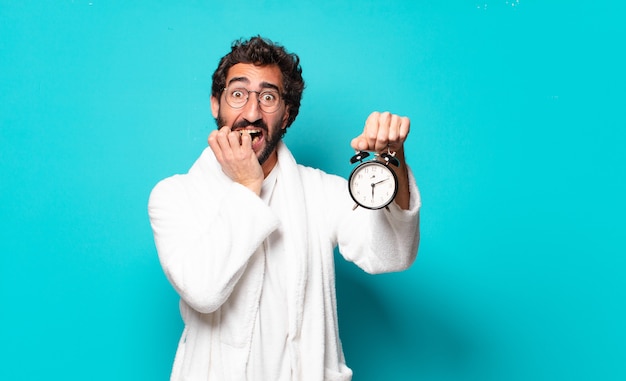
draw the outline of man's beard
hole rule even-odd
[[[255,127],[264,130],[265,146],[257,156],[259,162],[262,166],[266,162],[277,147],[281,139],[284,134],[284,130],[280,126],[280,119],[276,124],[272,130],[271,134],[265,122],[261,118],[253,123],[243,120],[234,124],[231,128],[233,130],[238,128]],[[215,119],[218,129],[226,125],[226,123],[218,111],[218,117]]]

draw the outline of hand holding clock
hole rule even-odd
[[[363,132],[352,140],[351,144],[352,148],[358,151],[373,151],[378,153],[395,152],[395,156],[398,160],[400,166],[389,165],[388,167],[396,174],[398,185],[397,192],[395,195],[395,201],[402,209],[408,209],[410,198],[404,151],[404,143],[408,136],[410,129],[410,119],[386,112],[381,113],[377,112],[372,112],[367,119]],[[374,209],[380,208],[374,204],[369,208]],[[371,184],[373,192],[375,186]]]
[[[355,150],[381,152],[385,151],[389,148],[392,152],[402,152],[404,143],[408,136],[410,128],[410,119],[386,112],[381,113],[377,112],[372,112],[367,119],[363,132],[352,140],[351,145]]]

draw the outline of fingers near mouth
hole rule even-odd
[[[242,129],[242,130],[235,131],[240,134],[240,141],[241,143],[241,138],[245,135],[249,136],[253,144],[259,140],[262,136],[263,134],[262,130],[258,129]]]

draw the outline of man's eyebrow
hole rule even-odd
[[[263,89],[267,89],[268,88],[273,89],[279,92],[280,92],[280,88],[276,85],[272,83],[267,82],[263,82],[262,81],[261,86]]]
[[[244,77],[234,77],[230,79],[227,84],[229,85],[234,82],[241,82],[250,83],[250,81],[248,78]]]
[[[246,84],[250,84],[250,80],[246,77],[233,77],[228,81],[227,86],[228,86],[235,82],[242,82]],[[280,88],[275,84],[268,82],[262,82],[260,85],[262,89],[273,89],[279,92],[280,92]]]
[[[245,77],[234,77],[230,79],[227,84],[228,85],[232,84],[234,82],[239,82],[250,83],[249,79]]]

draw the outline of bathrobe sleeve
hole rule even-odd
[[[352,209],[354,203],[349,196],[341,200],[337,200],[338,205],[333,208],[339,214],[334,218],[338,221],[337,230],[337,241],[340,253],[348,260],[353,262],[365,271],[371,274],[406,270],[413,263],[416,257],[420,239],[419,224],[419,212],[421,205],[420,195],[412,171],[408,167],[410,198],[409,210],[402,210],[397,204],[393,203],[386,208],[378,210],[370,210],[362,208]],[[348,195],[347,186],[344,182],[344,194]],[[349,207],[344,206],[347,202]]]
[[[255,194],[246,188],[227,179],[221,171],[215,171],[207,164],[206,157],[201,157],[188,174],[170,177],[158,183],[151,193],[148,208],[150,220],[161,265],[167,277],[182,299],[193,308],[202,313],[214,312],[226,301],[245,271],[251,257],[262,242],[278,225],[278,220],[265,203]]]

